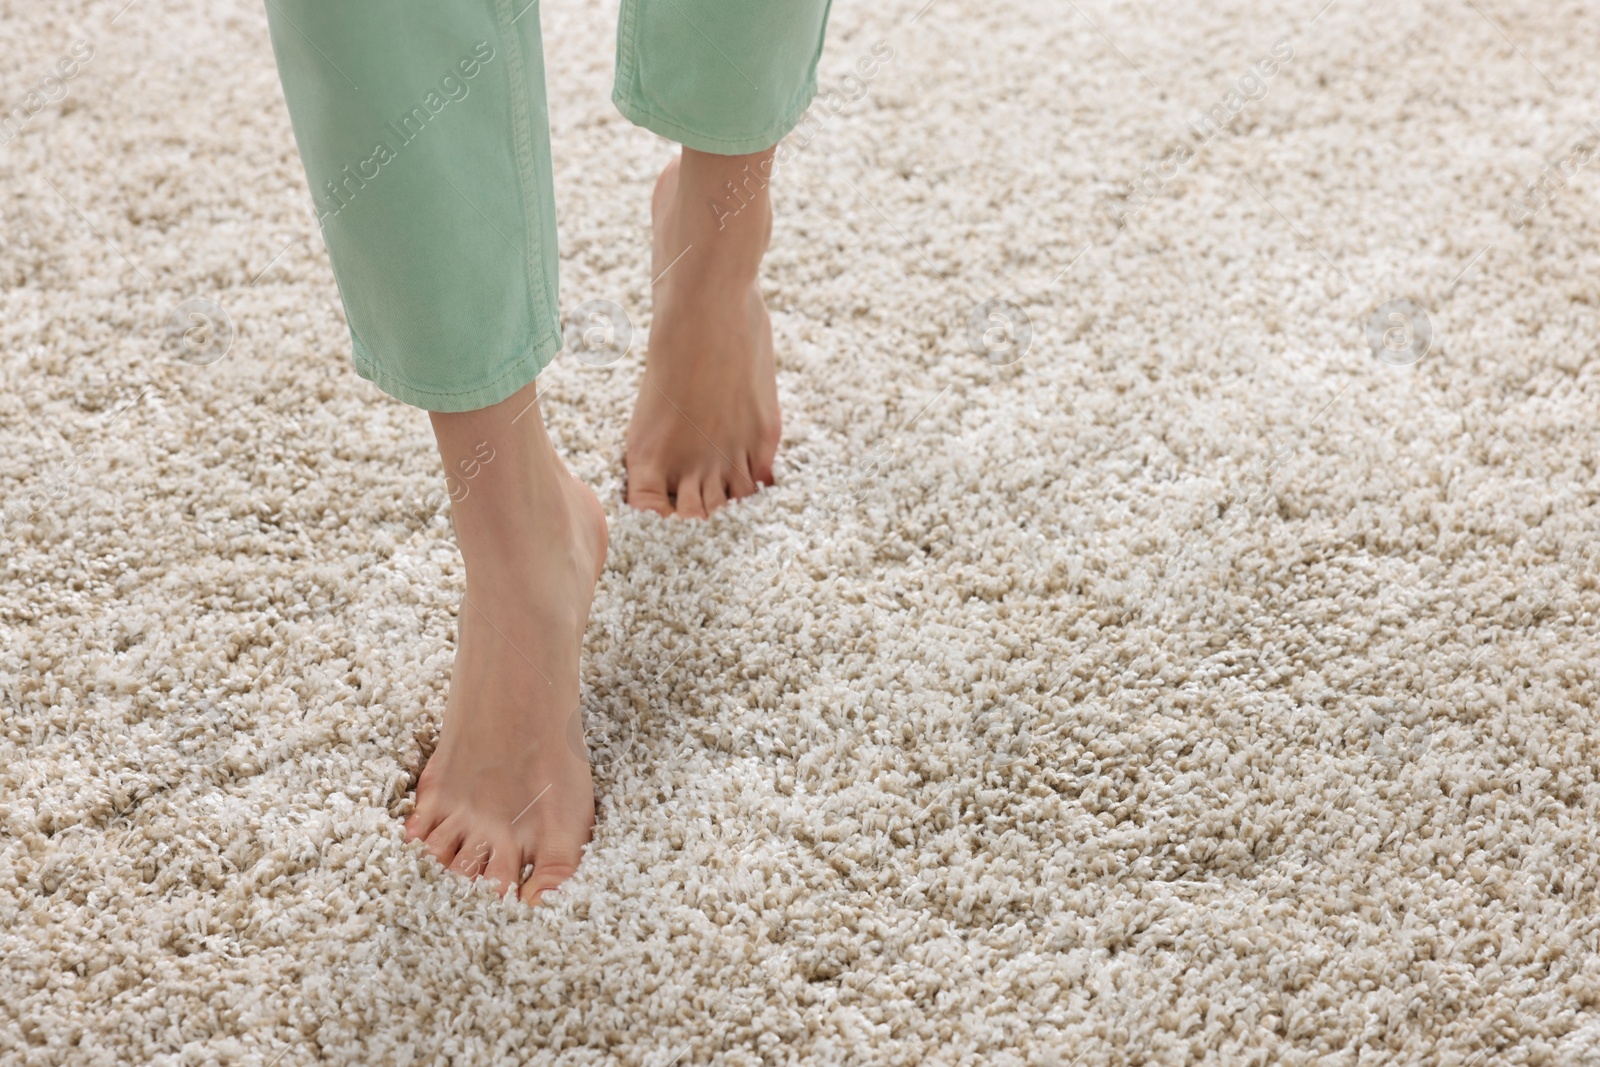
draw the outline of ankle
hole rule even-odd
[[[570,507],[563,501],[527,502],[508,507],[482,508],[473,513],[461,508],[453,516],[456,541],[466,567],[468,580],[479,577],[491,580],[508,579],[520,572],[532,572],[539,563],[575,552],[574,524]]]
[[[680,188],[677,209],[681,212],[696,212],[701,215],[710,231],[719,235],[732,233],[749,239],[770,230],[772,215],[771,199],[764,188],[753,190],[735,185],[731,180],[718,185],[697,189]]]
[[[433,413],[433,422],[444,466],[452,524],[470,575],[492,576],[574,541],[573,480],[546,433],[530,387],[507,402],[465,413]]]
[[[773,214],[770,195],[772,151],[742,156],[718,156],[684,149],[673,192],[673,227],[681,239],[676,243],[706,246],[687,257],[697,260],[688,273],[719,275],[731,282],[753,281],[770,237]]]

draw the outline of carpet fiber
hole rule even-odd
[[[699,525],[630,513],[620,502],[620,447],[649,318],[648,188],[672,148],[612,111],[610,3],[546,3],[564,308],[606,299],[632,320],[632,351],[599,367],[564,354],[547,374],[552,435],[610,511],[613,546],[587,638],[584,681],[600,811],[594,844],[558,903],[532,911],[469,887],[402,842],[400,821],[442,715],[462,583],[426,418],[357,380],[256,3],[80,0],[3,7],[0,352],[0,683],[0,1059],[9,1064],[948,1063],[1592,1064],[1600,1061],[1599,371],[1598,24],[1580,3],[1140,3],[942,0],[836,4],[814,117],[790,139],[768,272],[787,422],[776,487]]]

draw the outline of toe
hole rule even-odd
[[[455,859],[465,837],[465,830],[447,818],[433,829],[426,839],[427,850],[441,865],[449,867]]]
[[[764,444],[750,456],[749,470],[755,481],[762,485],[774,485],[773,463],[776,452],[776,444],[769,447]]]
[[[627,481],[627,502],[630,506],[643,510],[650,510],[662,515],[672,515],[673,509],[668,493],[668,486],[664,471],[641,464],[637,469],[629,467]]]
[[[454,859],[448,866],[449,870],[471,878],[484,874],[493,852],[493,847],[490,841],[477,837],[468,837],[458,850]]]
[[[727,503],[726,480],[722,471],[718,470],[709,473],[701,479],[701,491],[702,501],[707,514],[713,513]]]
[[[677,496],[675,512],[678,516],[688,518],[706,518],[708,514],[702,495],[702,486],[697,476],[687,476],[680,480],[677,489]]]
[[[493,848],[484,871],[484,876],[491,881],[497,894],[504,896],[508,890],[516,887],[523,865],[523,853],[519,844],[509,839],[495,841]]]
[[[425,840],[437,826],[437,819],[432,817],[432,813],[426,810],[419,800],[416,810],[406,820],[404,824],[405,839],[408,841]]]
[[[551,846],[539,849],[533,870],[521,887],[520,897],[526,904],[537,904],[542,895],[555,889],[575,873],[581,853],[577,847]]]
[[[439,825],[445,815],[436,800],[439,791],[430,787],[432,783],[419,780],[413,813],[407,818],[404,825],[405,834],[407,841],[427,839]]]
[[[751,473],[749,457],[742,454],[735,469],[731,472],[727,482],[727,494],[729,499],[734,500],[742,499],[754,495],[759,489],[755,479]]]

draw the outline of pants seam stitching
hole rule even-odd
[[[528,106],[529,82],[521,46],[510,20],[510,0],[496,0],[496,12],[502,47],[506,48],[508,56],[508,78],[513,99],[511,103],[514,132],[516,164],[520,191],[519,203],[523,217],[525,246],[523,258],[530,274],[530,282],[536,282],[547,313],[553,303],[549,278],[536,257],[545,247],[541,223],[530,201],[530,196],[537,183],[532,180],[534,167],[532,147],[531,119]],[[531,313],[537,310],[532,307],[533,296],[531,284],[528,296]]]
[[[351,334],[353,352],[358,372],[392,395],[398,390],[419,397],[430,397],[448,401],[495,391],[498,386],[524,372],[530,363],[536,367],[529,381],[552,362],[562,345],[561,335],[553,331],[540,334],[521,352],[504,363],[485,380],[466,388],[446,390],[419,385],[387,368],[352,329]]]

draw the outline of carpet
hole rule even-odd
[[[609,102],[613,4],[550,0],[545,6],[565,308],[600,307],[616,326],[601,354],[564,353],[545,376],[552,436],[609,509],[613,545],[587,637],[583,692],[600,808],[594,843],[559,903],[527,910],[446,874],[402,840],[400,822],[444,705],[462,579],[426,418],[357,380],[257,4],[74,0],[0,14],[0,217],[0,546],[0,1059],[9,1064],[606,1064],[1588,1064],[1600,1062],[1600,716],[1597,712],[1600,288],[1597,24],[1584,4],[1457,0],[1139,4],[893,0],[836,4],[813,114],[787,142],[768,271],[786,422],[777,486],[698,525],[631,513],[620,503],[621,443],[649,321],[648,188],[672,147],[620,119]]]

